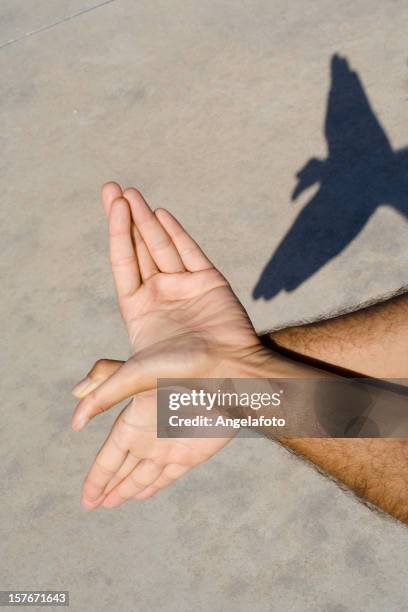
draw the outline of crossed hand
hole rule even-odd
[[[127,362],[100,359],[72,392],[80,400],[72,416],[72,428],[76,431],[83,429],[90,419],[125,399],[132,398],[116,420],[110,433],[98,454],[84,482],[81,502],[84,508],[92,510],[100,506],[112,508],[131,498],[142,499],[148,498],[186,473],[195,466],[208,459],[229,442],[230,438],[204,439],[156,438],[156,382],[158,378],[211,378],[251,376],[270,356],[259,340],[245,311],[222,274],[217,271],[200,248],[171,214],[163,209],[152,211],[140,193],[132,188],[124,191],[115,183],[107,183],[102,190],[102,199],[109,226],[109,244],[110,258],[121,314],[127,328],[133,354]]]

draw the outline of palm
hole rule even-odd
[[[155,461],[159,464],[165,464],[174,463],[181,466],[189,467],[197,464],[207,459],[214,453],[213,448],[218,448],[225,445],[225,439],[216,439],[158,438],[156,434],[157,429],[156,390],[139,394],[137,398],[132,400],[128,406],[123,410],[116,424],[117,430],[113,430],[117,437],[116,442],[125,446],[129,452],[136,456]],[[209,443],[216,443],[209,447]]]
[[[245,312],[222,275],[214,269],[194,272],[181,272],[172,274],[158,273],[147,280],[132,297],[121,301],[121,312],[127,327],[132,347],[135,352],[159,342],[174,340],[180,337],[189,338],[196,343],[200,341],[212,346],[219,346],[223,345],[232,347],[252,344],[257,340],[253,328]]]
[[[130,497],[141,499],[151,496],[160,489],[170,484],[195,466],[207,460],[229,442],[230,438],[202,439],[174,439],[156,438],[156,395],[154,390],[137,395],[121,413],[110,435],[110,442],[123,452],[125,459],[118,471],[107,478],[106,472],[101,474],[99,464],[94,465],[84,487],[84,495],[90,497],[94,491],[93,483],[101,481],[102,487],[97,488],[98,494],[103,486],[105,494],[109,494],[109,501],[103,505],[111,507],[117,506]]]

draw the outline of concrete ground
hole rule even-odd
[[[106,230],[98,199],[100,183],[112,178],[141,188],[152,203],[170,208],[181,218],[233,284],[259,330],[329,315],[391,293],[407,283],[407,210],[406,149],[408,144],[407,3],[366,0],[339,2],[318,0],[311,3],[276,1],[111,0],[2,0],[0,7],[1,150],[2,384],[4,410],[0,427],[2,476],[0,589],[70,589],[72,611],[180,611],[401,612],[407,609],[406,571],[408,540],[406,528],[373,512],[286,451],[262,439],[237,440],[212,461],[150,501],[92,514],[79,510],[81,480],[112,422],[112,412],[96,420],[83,435],[70,432],[71,387],[99,356],[125,358],[129,348],[117,313],[106,253]],[[299,198],[290,201],[296,185]]]

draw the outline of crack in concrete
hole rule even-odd
[[[19,37],[11,39],[0,45],[0,49],[1,49],[19,42],[27,38],[50,29],[84,14],[92,11],[107,5],[116,1],[117,0],[106,0],[96,5],[82,10],[76,13],[63,18],[55,22],[41,27],[35,30],[25,33]]]

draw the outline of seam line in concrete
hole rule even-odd
[[[35,30],[25,33],[21,36],[14,39],[11,39],[4,43],[0,45],[0,49],[4,48],[8,46],[19,42],[25,39],[34,35],[50,29],[84,14],[92,11],[107,5],[116,1],[117,0],[106,0],[96,5],[82,10],[76,13],[63,18],[55,22],[41,27]]]

